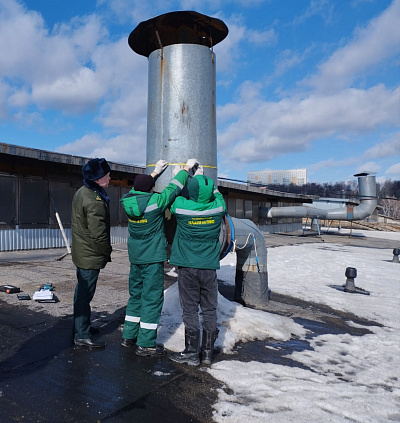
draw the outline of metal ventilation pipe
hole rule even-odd
[[[233,251],[236,251],[237,258],[235,280],[235,291],[234,300],[247,306],[259,307],[268,304],[270,292],[268,288],[267,255],[267,250],[263,233],[257,227],[251,220],[230,217],[233,228]]]
[[[165,14],[140,23],[130,34],[128,42],[133,51],[149,58],[147,146],[146,153],[146,173],[150,174],[154,169],[156,161],[163,157],[170,165],[162,175],[157,179],[155,189],[160,192],[173,177],[174,165],[184,165],[189,158],[196,157],[204,168],[204,174],[212,178],[217,187],[216,95],[215,70],[215,55],[212,48],[227,36],[228,30],[223,21],[191,11],[180,11]],[[236,282],[235,299],[242,303],[253,306],[264,305],[268,302],[267,252],[263,235],[251,221],[227,217],[226,222],[221,229],[220,243],[225,247],[225,254],[234,248],[237,254]],[[167,236],[170,242],[174,234],[173,221],[166,224]]]
[[[268,287],[267,256],[267,250],[263,233],[257,227],[251,220],[245,219],[239,219],[226,215],[224,223],[221,228],[220,240],[221,244],[221,260],[229,251],[236,252],[237,258],[236,264],[234,300],[246,306],[261,307],[268,305],[270,294]]]
[[[355,279],[357,276],[357,269],[352,267],[347,267],[345,273],[346,279],[346,283],[344,289],[345,292],[355,292],[356,289],[355,284]]]
[[[357,269],[352,267],[347,267],[345,273],[346,279],[346,283],[343,287],[344,292],[351,293],[361,294],[366,295],[370,295],[370,292],[367,291],[361,288],[355,286],[355,279],[357,276]]]
[[[155,163],[161,158],[167,160],[170,165],[156,181],[155,190],[159,192],[167,185],[173,176],[174,165],[185,165],[187,158],[196,157],[204,168],[204,174],[212,178],[217,187],[217,160],[215,78],[215,55],[212,48],[227,36],[228,30],[223,21],[192,11],[177,11],[161,15],[139,24],[131,33],[128,40],[130,47],[137,53],[148,57],[148,107],[146,163],[146,173],[150,174],[154,169]]]
[[[358,177],[358,181],[360,204],[355,206],[340,207],[335,209],[328,210],[308,207],[304,206],[284,207],[260,208],[260,217],[265,217],[269,218],[276,217],[306,217],[330,220],[343,220],[348,221],[361,220],[371,215],[374,211],[377,205],[376,188],[376,177],[367,173],[361,173],[353,176]]]

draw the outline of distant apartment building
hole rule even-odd
[[[247,176],[248,181],[251,182],[264,185],[288,185],[293,184],[299,186],[307,184],[307,174],[306,169],[292,169],[290,170],[269,170],[249,172]]]

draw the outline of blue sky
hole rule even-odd
[[[354,179],[352,175],[361,171],[375,171],[378,180],[400,180],[400,0],[205,0],[201,1],[85,0],[54,1],[42,0],[0,0],[0,142],[88,157],[105,157],[111,161],[145,166],[147,107],[147,59],[132,52],[127,43],[128,34],[142,21],[175,10],[192,10],[222,19],[229,28],[229,36],[214,48],[217,58],[217,98],[218,172],[221,177],[245,180],[249,171],[307,168],[309,182],[334,182]]]

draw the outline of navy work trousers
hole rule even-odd
[[[77,268],[77,279],[78,281],[75,289],[74,302],[74,335],[75,339],[83,339],[90,338],[90,320],[91,312],[90,303],[93,298],[95,292],[100,269],[85,269]]]

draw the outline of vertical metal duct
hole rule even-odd
[[[156,190],[161,191],[169,182],[173,175],[173,165],[184,165],[189,158],[196,157],[204,169],[204,174],[212,178],[217,187],[217,164],[215,54],[211,49],[228,35],[228,29],[222,21],[192,11],[168,13],[141,23],[129,36],[129,45],[137,53],[149,58],[148,83],[148,112],[146,166],[146,173],[151,173],[158,159],[166,159],[170,165],[156,182]],[[229,231],[221,230],[221,245],[226,239],[228,244],[227,252],[234,247],[237,255],[236,284],[235,299],[246,305],[265,305],[268,301],[267,253],[263,235],[251,221],[232,218],[227,216]],[[227,240],[233,233],[235,238]]]
[[[156,162],[161,158],[167,160],[170,165],[156,182],[156,190],[161,191],[169,182],[172,177],[173,164],[185,164],[187,159],[194,157],[203,165],[204,174],[212,178],[217,186],[217,153],[216,130],[215,101],[215,57],[208,47],[189,44],[180,44],[164,47],[162,51],[157,49],[149,55],[149,76],[148,105],[146,165],[148,173],[152,171]]]
[[[235,289],[234,300],[247,306],[260,307],[264,306],[268,304],[270,292],[268,288],[267,255],[267,250],[263,234],[252,221],[245,219],[240,219],[229,217],[233,230],[233,247],[237,255],[235,281]]]
[[[211,48],[228,35],[228,29],[222,21],[191,11],[178,11],[162,15],[141,23],[129,36],[129,45],[135,52],[149,58],[148,79],[148,112],[146,162],[146,173],[151,173],[157,160],[164,158],[170,165],[156,182],[156,191],[161,191],[173,176],[174,165],[184,165],[187,159],[194,157],[203,165],[204,174],[212,178],[217,186],[217,163],[215,73],[215,55]]]

